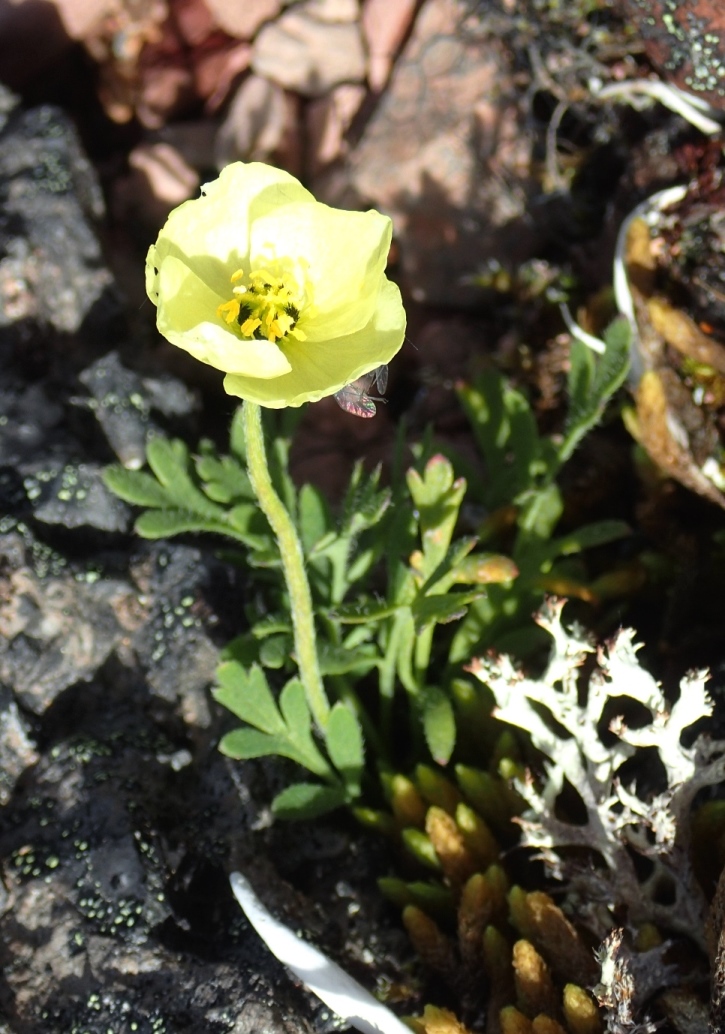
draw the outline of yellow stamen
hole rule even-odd
[[[229,325],[237,324],[241,338],[265,339],[274,344],[289,336],[299,340],[306,340],[306,335],[297,326],[302,305],[301,295],[294,281],[276,276],[266,269],[258,267],[246,277],[242,269],[236,270],[231,276],[233,298],[219,305],[216,315]],[[247,279],[247,285],[238,282]]]
[[[230,324],[237,320],[240,309],[240,304],[235,300],[231,300],[220,305],[217,310],[217,313],[226,323]]]

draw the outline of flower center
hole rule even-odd
[[[234,298],[221,304],[217,310],[217,315],[230,325],[235,325],[243,338],[265,340],[274,343],[289,335],[299,340],[305,340],[306,336],[298,326],[301,302],[297,286],[291,278],[284,280],[263,269],[250,272],[247,286],[238,282],[244,279],[244,270],[238,270],[231,276]]]

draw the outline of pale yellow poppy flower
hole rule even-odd
[[[225,168],[216,180],[202,187],[201,196],[174,209],[146,258],[146,289],[157,308],[157,329],[173,344],[226,374],[223,386],[228,393],[273,408],[296,406],[333,394],[355,379],[390,361],[404,342],[405,316],[398,288],[384,276],[391,237],[391,220],[376,212],[348,212],[320,204],[295,178],[285,172],[260,163],[236,163]]]

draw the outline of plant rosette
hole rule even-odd
[[[164,337],[199,360],[225,372],[225,392],[270,408],[294,407],[332,395],[356,379],[389,362],[403,344],[406,319],[399,290],[384,274],[392,235],[391,220],[375,211],[355,212],[334,209],[317,201],[291,174],[260,163],[235,163],[225,168],[217,179],[203,186],[201,195],[173,210],[146,259],[146,290],[157,309],[157,327]]]

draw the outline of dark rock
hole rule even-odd
[[[21,713],[8,687],[0,685],[0,805],[6,805],[11,798],[15,783],[23,771],[36,763],[39,756],[36,751],[30,726]],[[2,909],[0,900],[0,913]]]
[[[163,543],[149,549],[132,566],[131,573],[146,603],[146,617],[134,636],[133,647],[146,672],[149,690],[165,700],[179,702],[192,727],[205,728],[209,723],[209,704],[207,690],[218,662],[218,647],[210,637],[220,623],[224,626],[240,612],[239,588],[233,570],[210,555],[194,548]],[[232,638],[231,628],[227,627],[226,638]]]
[[[195,398],[182,382],[168,375],[142,378],[133,371],[123,366],[117,352],[111,352],[91,365],[79,375],[79,380],[90,390],[91,398],[86,403],[94,413],[116,455],[124,466],[139,469],[145,462],[145,446],[150,436],[161,433],[161,428],[151,419],[151,410],[155,409],[167,417],[188,416],[195,408]]]
[[[45,386],[40,383],[27,385],[15,378],[6,378],[0,390],[0,463],[16,466],[26,461],[36,459],[39,453],[46,453],[52,450],[59,454],[67,453],[75,444],[62,423],[64,412],[58,401],[51,398]]]
[[[200,785],[199,773],[175,772],[165,758],[173,745],[168,734],[179,736],[172,719],[152,716],[142,686],[127,680],[119,690],[117,672],[113,680],[102,680],[87,686],[54,715],[46,751],[0,819],[0,850],[14,907],[0,919],[1,951],[7,982],[0,994],[0,1008],[18,1030],[48,1034],[84,1029],[93,1034],[110,1030],[229,1031],[249,994],[250,972],[256,975],[259,1006],[270,1007],[273,995],[272,967],[256,939],[242,936],[243,926],[207,834],[215,826],[199,810],[205,804],[194,789]],[[184,889],[173,871],[202,865],[190,858],[183,842],[192,828],[208,858],[200,871],[207,908],[203,922],[197,918],[199,887],[190,880]],[[226,797],[226,813],[241,830],[243,818],[221,756],[213,755],[206,771],[216,787],[216,798]],[[280,1020],[290,1010],[277,997]]]
[[[51,524],[61,525],[69,529],[89,526],[106,531],[125,531],[129,523],[129,508],[106,488],[102,480],[102,469],[98,464],[78,463],[67,463],[61,469],[44,467],[28,470],[25,479],[26,490],[34,505],[35,519]]]
[[[55,334],[76,334],[81,328],[102,335],[107,344],[117,336],[123,323],[121,306],[113,285],[113,278],[105,265],[93,225],[104,213],[102,196],[92,167],[82,152],[73,125],[59,109],[45,106],[27,111],[12,107],[0,132],[0,299],[0,344],[28,344],[29,324]],[[10,103],[5,93],[4,112]]]
[[[95,580],[87,575],[85,581],[79,580],[69,571],[55,577],[39,578],[26,563],[25,547],[17,533],[0,539],[5,587],[0,617],[0,679],[11,688],[24,707],[41,715],[62,691],[82,680],[92,677],[125,633],[112,608],[118,597],[130,593],[130,588],[120,581],[108,579]]]

